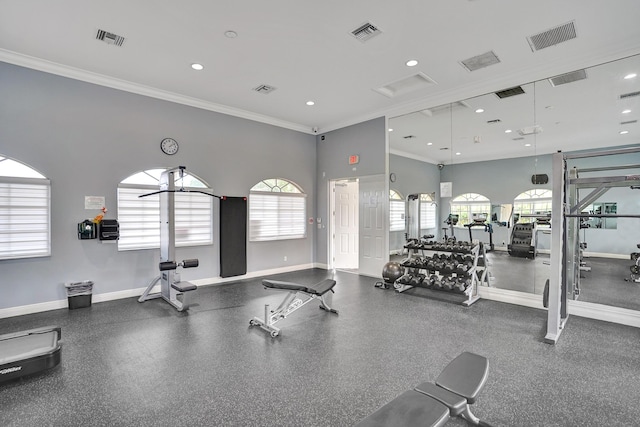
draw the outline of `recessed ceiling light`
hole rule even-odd
[[[391,132],[393,131],[393,128],[389,128],[388,131]]]
[[[524,144],[525,147],[529,147],[532,145],[529,143]]]
[[[619,134],[624,135],[629,133],[629,131],[627,130],[622,130],[624,131],[620,131]]]
[[[406,66],[411,67],[413,67],[417,65],[418,63],[418,61],[413,59],[411,60],[410,60],[406,62]]]
[[[476,113],[480,113],[484,112],[484,109],[480,108],[479,108],[475,110]]]
[[[636,77],[638,75],[635,73],[631,73],[627,75],[623,78],[626,79],[631,79]]]
[[[234,31],[232,30],[227,30],[229,31],[225,31],[224,36],[228,38],[236,38],[238,34]]]
[[[434,144],[432,142],[428,142],[427,144],[428,146],[432,146]]]
[[[457,155],[461,155],[461,153],[459,152],[454,153]]]
[[[316,103],[313,101],[308,101],[307,100],[306,105],[311,106],[312,106]]]
[[[627,114],[631,113],[631,110],[630,109],[626,109],[622,111],[622,114]]]
[[[191,63],[191,68],[195,70],[203,70],[204,66],[201,64],[197,63],[193,63],[192,65]]]
[[[508,129],[503,132],[507,133],[511,133],[513,131],[510,129]]]

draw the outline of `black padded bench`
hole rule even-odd
[[[61,345],[59,341],[61,337],[61,328],[57,326],[50,326],[1,335],[0,336],[0,382],[6,381],[52,368],[58,365],[61,360]]]
[[[330,279],[326,279],[316,284],[309,286],[297,283],[265,279],[261,282],[265,289],[281,291],[286,291],[287,294],[282,302],[276,310],[269,310],[269,305],[265,304],[264,319],[256,317],[250,320],[250,326],[259,326],[263,329],[269,332],[272,337],[278,336],[281,330],[273,325],[283,319],[315,298],[321,301],[319,308],[338,315],[338,311],[330,307],[324,297],[329,291],[333,293],[333,289],[337,281]]]
[[[386,426],[403,427],[426,426],[436,427],[444,425],[450,418],[460,416],[473,425],[490,426],[472,414],[469,405],[474,404],[488,377],[489,362],[485,357],[469,352],[463,352],[446,366],[434,383],[425,382],[420,384],[414,389],[405,392],[358,423],[356,427],[382,427]]]

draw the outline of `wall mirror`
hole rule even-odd
[[[488,219],[495,248],[492,254],[495,288],[541,295],[549,272],[550,228],[551,155],[559,150],[566,152],[638,145],[640,141],[640,57],[635,56],[521,85],[389,119],[390,170],[398,174],[414,174],[409,168],[429,171],[416,192],[436,192],[437,212],[436,237],[443,238],[443,221],[451,211],[453,201],[466,196],[469,213],[473,209],[469,194],[478,194],[488,199]],[[583,251],[582,288],[576,300],[640,310],[640,297],[635,297],[627,292],[630,262],[629,255],[640,241],[640,219],[627,218],[591,219],[585,221],[580,234]],[[592,201],[583,211],[624,214],[640,212],[640,190],[615,188]],[[618,159],[614,156],[592,159],[577,165],[583,176],[640,174],[640,155],[625,159]],[[536,257],[511,256],[508,249],[516,224],[535,224],[530,234]],[[489,243],[489,232],[481,227],[467,228],[460,222],[455,229],[456,237]],[[451,197],[443,197],[438,186],[442,182],[451,183]],[[622,165],[621,170],[609,169],[615,163]],[[587,190],[579,190],[584,198]]]

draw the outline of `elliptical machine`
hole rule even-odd
[[[634,252],[630,254],[630,259],[635,262],[630,267],[631,274],[629,278],[624,280],[631,282],[640,283],[640,252]],[[637,248],[640,249],[640,244],[637,244]]]

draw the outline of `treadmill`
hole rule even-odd
[[[0,383],[55,367],[60,363],[61,359],[61,328],[57,326],[49,326],[8,334],[0,335]]]

